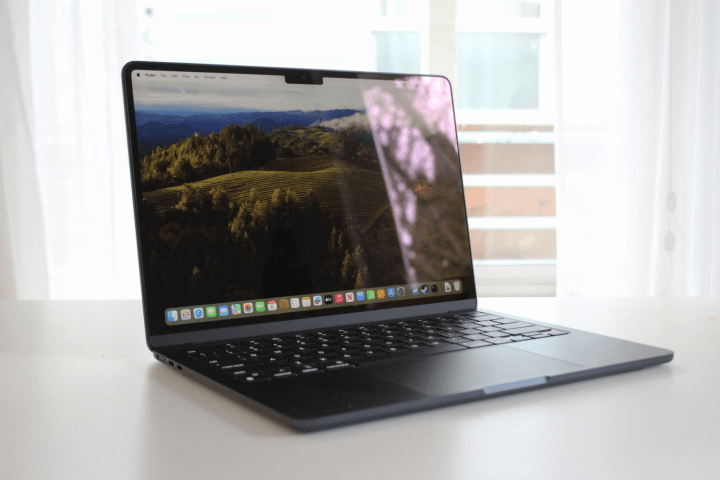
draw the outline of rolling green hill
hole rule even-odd
[[[388,205],[388,201],[383,177],[379,171],[367,169],[347,162],[335,160],[329,157],[304,157],[274,160],[260,170],[245,171],[223,175],[192,183],[194,187],[207,192],[217,186],[222,186],[227,194],[230,202],[239,203],[248,196],[254,187],[258,198],[267,202],[275,190],[288,188],[301,196],[312,189],[322,205],[334,214],[343,217],[347,215],[356,220],[361,228],[367,228]],[[143,199],[155,205],[156,213],[162,213],[179,203],[181,196],[181,185],[148,192],[143,195]]]

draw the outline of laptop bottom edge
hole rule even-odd
[[[273,392],[261,387],[253,391],[241,393],[230,386],[233,380],[223,382],[204,375],[162,353],[154,352],[164,358],[163,362],[202,384],[251,409],[299,432],[314,432],[374,420],[392,417],[408,413],[413,413],[480,400],[570,383],[639,370],[671,361],[672,353],[652,358],[546,376],[540,376],[499,384],[487,386],[483,388],[451,395],[439,396],[429,395],[403,388],[393,388],[388,395],[387,403],[374,406],[363,406],[361,400],[355,405],[343,405],[345,411],[313,416],[303,414],[296,416],[271,408]],[[325,372],[322,376],[324,382],[332,382],[335,374]],[[286,400],[278,400],[277,405],[287,405]],[[365,368],[357,369],[362,374]],[[357,390],[353,395],[358,396]]]

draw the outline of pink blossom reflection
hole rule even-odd
[[[395,81],[392,86],[374,86],[363,92],[401,246],[409,283],[458,277],[469,274],[468,256],[469,246],[463,197],[454,117],[449,82],[439,77],[410,77]]]

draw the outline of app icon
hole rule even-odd
[[[438,291],[438,285],[436,284],[432,284],[431,287],[431,292],[433,293],[437,293]]]
[[[194,316],[196,319],[200,319],[204,317],[204,310],[201,308],[195,308],[194,311]]]
[[[445,292],[450,292],[452,291],[451,286],[449,282],[445,282],[444,284]]]
[[[384,299],[386,295],[386,293],[384,289],[378,289],[377,292],[377,298],[380,299]]]
[[[363,291],[357,291],[356,296],[357,301],[364,301],[365,299],[365,292]]]
[[[222,305],[218,308],[218,312],[220,316],[225,316],[229,315],[229,309],[227,305]]]
[[[300,306],[300,299],[298,298],[292,298],[290,301],[290,306],[293,308],[299,308]]]
[[[355,296],[354,292],[349,292],[345,294],[345,298],[346,302],[350,303],[355,301]]]
[[[287,299],[283,299],[279,300],[279,308],[282,309],[288,309],[289,307],[289,303]]]
[[[388,288],[387,293],[388,298],[394,298],[396,294],[395,289],[393,288]]]
[[[398,287],[397,290],[397,294],[399,297],[403,297],[404,296],[406,292],[404,287]]]
[[[313,299],[313,303],[315,306],[319,306],[322,305],[323,301],[322,297],[320,296],[314,296]]]
[[[168,321],[170,322],[174,322],[178,320],[178,311],[176,310],[171,310],[167,312]]]
[[[206,307],[206,313],[209,318],[215,317],[217,314],[217,310],[215,306],[208,306],[210,307]]]
[[[333,299],[332,295],[325,295],[324,297],[324,301],[326,305],[328,305],[333,303]]]
[[[267,302],[267,307],[268,311],[273,311],[277,310],[278,306],[277,305],[277,301],[273,300]]]
[[[231,307],[231,311],[233,315],[240,315],[242,311],[242,308],[240,304],[233,304]]]
[[[419,295],[419,287],[415,286],[416,287],[412,287],[411,291],[412,295]]]
[[[375,291],[373,290],[368,290],[367,293],[367,299],[370,300],[374,300],[375,298]]]
[[[249,303],[244,303],[243,308],[244,313],[248,314],[249,313],[253,313],[253,307],[252,303],[248,302]]]
[[[257,301],[255,304],[255,308],[257,312],[264,312],[265,310],[265,303],[262,301]]]
[[[310,297],[302,297],[302,306],[305,307],[310,307],[311,305],[311,301]]]
[[[460,291],[461,289],[461,282],[459,281],[454,281],[454,287],[455,291]]]
[[[338,293],[336,294],[335,295],[335,303],[339,304],[344,302],[343,295],[342,293]]]
[[[181,316],[182,320],[189,320],[191,317],[191,313],[190,309],[185,309],[181,310]]]
[[[420,288],[421,293],[425,294],[429,293],[429,289],[428,285],[422,285]]]

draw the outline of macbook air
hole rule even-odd
[[[129,62],[122,71],[147,344],[156,360],[297,430],[311,431],[545,387],[651,366],[672,360],[672,351],[486,310],[477,298],[451,87],[447,79],[441,76],[143,62]]]

